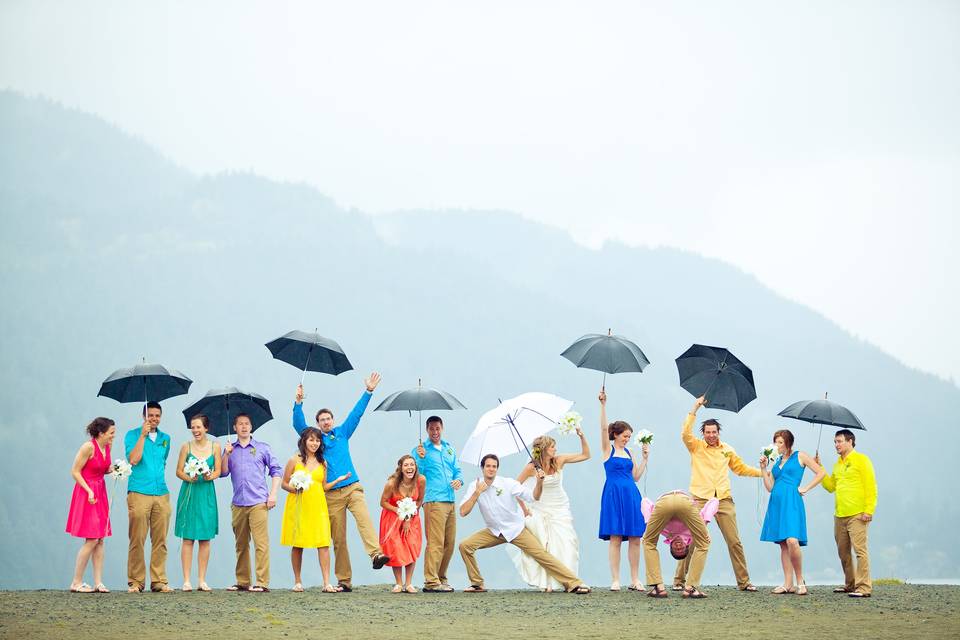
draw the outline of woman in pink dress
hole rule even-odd
[[[92,439],[82,445],[76,455],[72,469],[72,475],[76,482],[73,492],[66,528],[67,534],[86,539],[77,554],[74,576],[70,586],[70,592],[88,593],[92,592],[105,593],[109,592],[102,582],[104,551],[104,538],[111,535],[109,515],[109,503],[104,478],[111,470],[111,446],[116,430],[114,422],[108,418],[98,417],[85,428]],[[82,582],[88,561],[92,559],[95,587]]]
[[[419,512],[425,495],[425,476],[419,474],[417,463],[411,455],[404,455],[398,460],[397,469],[387,480],[381,498],[381,512],[379,541],[384,554],[390,558],[386,565],[392,568],[396,583],[392,590],[395,593],[416,593],[417,589],[411,585],[414,569],[422,547],[422,530]],[[399,514],[398,502],[409,497],[415,504],[416,510],[413,516],[402,519]]]

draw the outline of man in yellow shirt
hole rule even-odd
[[[878,494],[873,465],[867,456],[855,451],[855,434],[847,428],[836,432],[834,442],[836,450],[840,457],[834,466],[831,475],[825,477],[822,484],[827,491],[835,494],[835,508],[834,531],[839,555],[845,578],[845,586],[834,589],[834,593],[845,593],[854,598],[870,597],[872,592],[867,545],[867,529],[876,507]],[[857,560],[854,567],[853,554]],[[819,464],[819,455],[815,459]]]
[[[727,545],[738,588],[743,591],[756,592],[757,588],[750,583],[743,547],[739,537],[734,503],[731,496],[728,469],[741,476],[761,477],[761,469],[747,465],[731,446],[720,441],[720,423],[711,418],[703,422],[700,431],[704,438],[697,438],[692,431],[697,412],[707,401],[702,395],[694,404],[684,423],[681,437],[691,456],[691,474],[690,491],[696,502],[699,511],[709,499],[717,498],[720,505],[715,517],[716,522]],[[674,590],[683,589],[692,553],[692,548],[685,559],[679,562],[674,579]]]

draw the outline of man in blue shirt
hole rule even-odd
[[[455,498],[454,491],[462,487],[462,475],[456,454],[450,443],[442,439],[443,423],[440,417],[432,416],[427,419],[426,430],[429,438],[427,444],[421,443],[410,453],[418,460],[419,470],[426,478],[426,490],[423,505],[427,545],[424,562],[424,592],[448,593],[454,591],[447,581],[447,570],[455,547],[456,529]]]
[[[347,592],[352,591],[352,573],[346,535],[346,513],[348,509],[352,515],[368,556],[372,559],[373,569],[380,569],[389,561],[389,557],[383,554],[371,521],[363,490],[350,455],[349,440],[356,430],[375,389],[381,378],[380,373],[374,372],[364,381],[366,389],[344,422],[335,428],[332,410],[324,408],[319,410],[315,417],[317,427],[322,433],[324,449],[323,455],[327,465],[327,477],[332,478],[347,475],[345,479],[334,485],[326,494],[335,559],[335,574],[338,580],[338,590]],[[293,407],[293,427],[299,435],[307,426],[302,407],[304,392],[302,384],[297,387],[295,403]]]
[[[162,412],[160,403],[150,402],[143,409],[143,425],[130,429],[125,436],[125,453],[133,469],[128,481],[129,548],[128,553],[128,592],[142,592],[145,585],[146,571],[144,553],[144,545],[148,531],[151,539],[150,576],[150,591],[167,593],[174,591],[169,587],[166,571],[166,539],[171,512],[169,494],[165,481],[165,465],[170,451],[171,437],[158,429]]]

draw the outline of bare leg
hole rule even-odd
[[[92,553],[92,560],[94,580],[94,586],[95,588],[102,584],[104,557],[104,540],[102,539],[98,539]]]
[[[318,550],[318,555],[324,586],[325,587],[330,584],[330,551],[329,547],[320,547]]]
[[[796,583],[798,586],[806,584],[803,578],[802,565],[802,551],[797,538],[788,538],[786,542],[787,550],[792,571],[796,577]]]
[[[303,555],[303,549],[298,547],[291,547],[291,563],[294,576],[294,580],[295,584],[300,584],[301,582],[302,559]]]
[[[185,588],[190,587],[190,579],[192,564],[192,560],[194,545],[194,540],[184,539],[182,540],[181,555],[181,559],[183,575],[183,583]]]
[[[401,587],[402,589],[403,583],[403,567],[391,567],[394,576],[396,587]]]
[[[99,539],[86,539],[78,551],[76,559],[74,576],[70,588],[74,588],[83,583],[82,577],[87,564],[90,559],[95,547]]]
[[[633,536],[628,538],[628,559],[631,576],[631,586],[642,589],[642,584],[639,577],[639,564],[642,547],[642,537]]]
[[[413,591],[412,580],[416,564],[416,562],[412,562],[404,567],[405,571],[405,576],[404,587],[406,591],[411,592]]]
[[[793,572],[790,560],[787,541],[779,541],[781,561],[784,577],[783,587],[788,590],[793,588],[793,579],[792,581]]]
[[[199,541],[198,556],[198,577],[199,585],[205,585],[205,577],[210,555],[211,546],[209,540]]]
[[[622,540],[622,536],[610,536],[608,551],[608,556],[611,578],[611,589],[619,590],[620,584],[620,548]]]

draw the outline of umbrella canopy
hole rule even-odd
[[[334,341],[319,335],[316,331],[310,332],[294,330],[266,344],[274,358],[292,365],[305,372],[311,371],[338,375],[353,368],[342,348]]]
[[[396,411],[407,410],[412,416],[412,411],[418,411],[418,425],[422,431],[422,418],[419,414],[424,411],[467,409],[460,401],[450,394],[440,390],[429,388],[422,388],[418,379],[418,387],[393,393],[385,398],[373,411]],[[422,443],[422,432],[419,437]]]
[[[694,344],[676,360],[681,387],[696,397],[706,396],[706,407],[722,409],[737,412],[757,397],[752,372],[749,368],[725,348]]]
[[[826,393],[823,400],[811,400],[795,402],[778,413],[779,416],[797,419],[820,426],[818,437],[817,448],[818,454],[822,433],[822,425],[828,425],[851,429],[867,430],[855,414],[844,406],[827,400]]]
[[[141,363],[133,367],[118,369],[104,380],[97,395],[114,399],[121,403],[138,402],[159,402],[168,398],[187,393],[192,381],[179,371],[167,368],[162,365]]]
[[[586,368],[612,374],[627,372],[641,372],[650,362],[640,348],[634,343],[625,337],[617,335],[612,335],[612,331],[608,329],[608,334],[588,334],[581,337],[568,347],[561,355],[579,368]]]
[[[479,420],[476,427],[461,451],[460,459],[479,466],[481,458],[488,453],[493,453],[500,457],[524,451],[529,455],[530,453],[526,443],[556,427],[563,416],[573,406],[573,402],[548,393],[529,392],[503,402],[497,407],[485,413]]]
[[[226,387],[209,391],[199,400],[183,411],[184,418],[188,426],[191,419],[198,414],[206,415],[210,422],[209,434],[216,436],[224,436],[232,433],[234,420],[238,414],[248,414],[254,431],[273,418],[268,400],[259,394],[246,392],[233,387]]]

